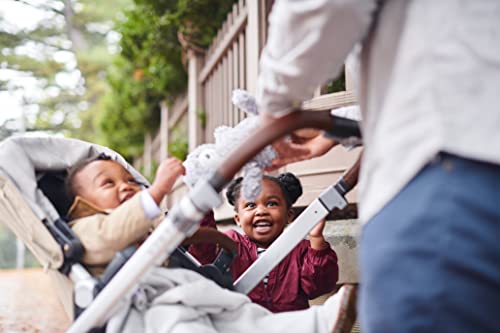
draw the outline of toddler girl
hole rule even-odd
[[[274,312],[279,312],[304,309],[309,307],[308,300],[334,290],[338,277],[337,256],[325,240],[322,233],[326,221],[322,221],[309,232],[309,240],[302,240],[258,285],[248,296],[255,302]],[[302,193],[302,187],[298,178],[289,172],[276,177],[265,176],[262,182],[262,191],[259,197],[254,201],[246,200],[240,197],[241,182],[243,178],[238,178],[229,185],[226,196],[230,204],[234,206],[236,212],[234,219],[244,234],[231,230],[225,233],[238,244],[238,255],[233,261],[231,268],[233,276],[235,280],[281,235],[285,227],[293,218],[292,206]],[[203,245],[192,245],[189,251],[203,263],[213,262],[217,251],[215,246]],[[203,220],[202,225],[215,227],[215,222],[213,218]]]

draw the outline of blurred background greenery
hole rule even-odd
[[[0,5],[0,104],[4,104],[0,116],[0,140],[20,132],[47,133],[77,138],[111,147],[129,160],[142,153],[145,133],[154,131],[159,125],[159,101],[170,103],[187,89],[187,77],[182,48],[179,37],[195,47],[206,48],[231,9],[236,0],[29,0],[1,0]],[[5,227],[0,225],[0,268],[14,267],[16,250],[15,237]],[[184,151],[188,142],[180,138],[171,148],[172,154]],[[25,262],[26,267],[36,265],[36,261],[28,253]]]
[[[183,50],[178,38],[179,33],[191,44],[204,48],[209,44],[235,1],[231,0],[76,0],[72,1],[56,0],[35,1],[31,0],[4,0],[0,6],[4,9],[0,15],[0,74],[0,91],[19,100],[23,111],[23,119],[16,117],[4,120],[0,125],[0,140],[19,130],[59,133],[112,147],[127,158],[141,154],[145,132],[152,132],[159,123],[159,102],[164,100],[168,103],[186,90],[187,78],[183,55]],[[8,20],[7,7],[12,8],[11,3],[17,3],[15,9],[37,11],[42,14],[30,26],[20,26],[16,23]]]

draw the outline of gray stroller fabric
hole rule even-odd
[[[63,254],[60,246],[33,212],[17,189],[10,180],[0,175],[0,222],[8,226],[16,235],[30,250],[35,256],[41,265],[46,268],[56,268],[61,266],[63,262]]]
[[[168,269],[157,267],[150,272],[127,303],[122,304],[122,306],[107,324],[106,333],[156,332],[189,333],[195,332],[200,333],[230,332],[232,333],[245,332],[310,332],[325,333],[330,332],[339,311],[339,302],[336,296],[331,297],[323,306],[314,306],[306,310],[274,314],[259,305],[252,303],[246,295],[224,289],[193,271],[182,269]]]

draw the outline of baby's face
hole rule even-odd
[[[121,165],[115,161],[107,160],[97,160],[89,164],[76,174],[74,178],[78,189],[77,194],[101,209],[111,209],[117,207],[141,190],[139,185],[128,171]]]

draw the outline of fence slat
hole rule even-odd
[[[261,22],[260,15],[262,12],[262,8],[263,4],[262,0],[255,0],[247,2],[247,10],[248,14],[246,29],[246,83],[247,87],[246,88],[250,93],[254,94],[256,90],[259,57],[262,45],[261,36]]]
[[[222,91],[221,102],[221,123],[219,124],[226,124],[227,118],[227,106],[226,102],[227,98],[227,66],[227,56],[226,56],[222,59],[221,78],[221,86],[220,86]]]
[[[223,102],[223,94],[222,83],[223,85],[222,78],[222,64],[219,64],[218,68],[217,69],[217,79],[216,90],[218,98],[217,105],[215,112],[217,116],[217,121],[215,125],[215,127],[219,126],[222,122],[222,118],[223,112],[222,114]]]
[[[234,125],[234,110],[235,108],[232,102],[232,92],[234,89],[233,81],[234,71],[234,58],[233,47],[228,50],[228,95],[229,93],[228,100],[228,106],[229,104],[228,113],[229,111],[228,120],[228,125],[230,126]]]
[[[239,37],[239,56],[240,54],[239,63],[239,85],[242,89],[246,89],[246,60],[245,56],[246,54],[246,50],[245,46],[246,46],[245,34],[243,32]],[[244,118],[244,114],[241,110],[237,113],[239,114],[238,121],[238,122],[242,120]]]
[[[212,117],[213,111],[213,96],[212,92],[213,80],[213,76],[211,76],[207,82],[208,88],[209,89],[205,89],[207,97],[206,100],[207,101],[206,108],[205,113],[206,111],[206,123],[205,138],[205,142],[211,142],[211,139],[213,131],[212,121],[213,121]]]
[[[233,68],[232,83],[233,89],[235,89],[239,88],[238,81],[238,77],[239,71],[238,67],[239,57],[238,50],[239,48],[238,41],[233,42],[233,58],[232,62],[233,64]],[[230,125],[234,125],[238,123],[238,114],[239,110],[233,105],[232,110],[232,124]]]
[[[228,27],[227,33],[222,37],[220,37],[220,32],[218,35],[222,40],[216,40],[213,54],[207,57],[207,60],[200,74],[200,83],[204,82],[210,73],[210,72],[214,70],[216,65],[224,55],[227,50],[234,39],[237,38],[240,33],[245,27],[247,19],[247,13],[245,8],[236,19],[231,27]]]

